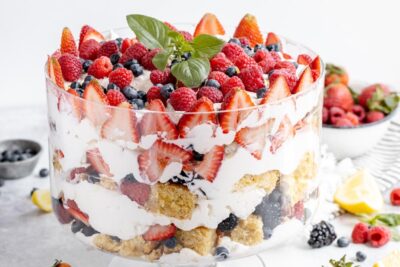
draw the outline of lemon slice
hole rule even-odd
[[[395,250],[381,260],[377,262],[372,266],[374,267],[399,267],[400,265],[400,250]]]
[[[43,211],[47,212],[51,212],[52,211],[51,196],[50,191],[46,189],[38,189],[33,192],[32,195],[31,199],[33,204],[34,204],[40,209]]]
[[[348,178],[337,190],[334,197],[334,201],[342,208],[347,211],[354,214],[367,214],[374,213],[382,209],[383,205],[383,198],[374,177],[371,174],[364,170],[361,170],[356,173]]]

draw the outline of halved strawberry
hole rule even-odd
[[[150,185],[142,183],[135,181],[131,181],[128,179],[123,179],[120,185],[120,189],[122,194],[126,195],[128,198],[142,206],[147,202],[150,196],[151,190],[151,189]]]
[[[270,86],[270,87],[266,93],[266,94],[259,104],[264,104],[277,101],[282,99],[291,95],[290,89],[284,76],[279,76]]]
[[[280,38],[274,33],[272,32],[269,32],[266,39],[265,44],[265,46],[276,45],[278,45],[279,49],[280,51],[282,47],[282,45]]]
[[[68,206],[67,210],[74,218],[82,222],[87,225],[89,225],[89,218],[87,214],[81,211],[75,201],[73,200],[68,199],[66,202],[67,208]]]
[[[256,17],[250,14],[246,14],[242,19],[236,29],[234,35],[235,38],[245,37],[249,40],[250,44],[253,48],[256,44],[262,44],[263,42],[263,37],[258,25],[256,18]]]
[[[87,150],[86,153],[87,162],[91,165],[93,169],[100,173],[105,175],[109,177],[111,176],[109,165],[105,162],[103,157],[101,154],[100,150],[97,148],[94,148]]]
[[[60,88],[64,88],[64,79],[62,75],[62,72],[61,67],[58,61],[55,57],[52,57],[48,56],[47,65],[47,71],[50,79]]]
[[[82,100],[78,97],[80,97],[76,90],[70,88],[66,91],[69,93],[73,95],[75,97],[69,97],[68,99],[71,105],[72,109],[72,114],[79,120],[81,120],[83,115],[82,112]]]
[[[308,65],[312,62],[312,58],[309,55],[305,54],[300,54],[299,56],[298,54],[297,63],[300,64],[304,65]]]
[[[176,139],[178,136],[178,132],[175,125],[171,120],[167,114],[165,114],[165,107],[163,103],[160,99],[155,99],[150,102],[148,106],[148,110],[154,111],[154,113],[150,112],[145,114],[142,119],[140,125],[141,135],[143,136],[152,134],[156,134],[170,140]]]
[[[313,76],[314,80],[317,80],[321,74],[322,68],[321,60],[319,56],[316,56],[313,61],[309,65],[312,71]]]
[[[65,27],[63,30],[61,40],[60,52],[63,54],[67,53],[71,54],[75,56],[78,56],[78,50],[73,36],[72,33],[69,28]]]
[[[293,94],[295,94],[304,90],[308,89],[312,85],[314,81],[313,77],[312,72],[309,66],[307,66],[304,70],[299,79],[294,89],[293,90]]]
[[[98,42],[105,41],[105,37],[100,33],[90,26],[88,25],[84,25],[81,29],[79,42],[79,46],[85,41],[90,40],[92,39],[97,41]]]
[[[197,25],[194,32],[194,37],[195,37],[201,34],[220,35],[224,35],[225,31],[222,25],[218,19],[215,15],[210,13],[206,13]]]
[[[174,236],[176,232],[176,226],[172,224],[170,225],[163,226],[158,224],[152,226],[148,229],[146,233],[143,234],[143,239],[146,241],[159,241],[168,239]]]
[[[224,146],[215,146],[206,154],[205,154],[203,159],[199,164],[194,167],[195,172],[200,176],[205,179],[211,182],[213,182],[216,176],[221,165],[222,161],[224,157]]]
[[[172,162],[176,162],[180,163],[185,164],[192,158],[192,153],[174,144],[170,143],[166,143],[159,140],[157,140],[150,149],[145,151],[138,156],[139,169],[143,177],[147,177],[151,182],[157,181],[162,174],[166,166]]]
[[[265,147],[267,136],[272,126],[272,120],[266,123],[259,126],[250,128],[250,127],[243,128],[237,133],[235,137],[235,141],[241,146],[250,152],[256,159],[260,160],[262,157],[263,151]]]
[[[130,141],[135,143],[139,143],[139,133],[137,127],[137,119],[131,105],[127,102],[122,102],[114,109],[113,109],[111,117],[103,124],[101,131],[101,136],[106,139],[111,140],[119,140]]]
[[[237,126],[241,122],[250,114],[251,110],[244,110],[238,111],[236,110],[255,106],[251,99],[249,95],[245,90],[238,88],[233,88],[227,93],[221,106],[222,111],[219,116],[220,125],[223,130],[223,133],[227,133],[232,130],[236,130]]]
[[[271,138],[271,143],[270,152],[274,154],[282,145],[285,141],[294,136],[295,133],[294,128],[290,120],[287,115],[285,115],[280,124],[278,130]]]
[[[96,126],[100,125],[106,120],[108,116],[106,112],[107,110],[108,101],[107,97],[99,83],[96,79],[92,79],[86,87],[83,96],[85,100],[83,109],[86,117]]]
[[[216,124],[216,115],[214,112],[213,102],[206,97],[200,97],[194,105],[190,110],[188,114],[184,114],[179,121],[178,126],[179,133],[180,137],[185,138],[188,132],[194,127],[204,123]]]

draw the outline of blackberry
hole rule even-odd
[[[222,232],[229,232],[231,231],[237,226],[238,222],[238,217],[231,213],[228,218],[224,219],[220,224],[219,222],[217,229]]]
[[[321,222],[313,226],[313,228],[310,234],[310,239],[309,237],[308,244],[313,248],[320,248],[324,246],[328,246],[332,244],[337,237],[334,227],[329,223],[325,221],[321,221]]]
[[[202,154],[194,150],[193,151],[193,159],[196,161],[203,161],[204,157],[204,154]]]

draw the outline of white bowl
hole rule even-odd
[[[362,125],[355,127],[336,127],[332,125],[328,125],[324,124],[322,130],[322,143],[328,145],[328,150],[334,153],[337,159],[342,159],[348,157],[353,158],[362,155],[372,149],[383,136],[385,133],[391,121],[395,116],[400,107],[398,107],[383,119],[379,121]],[[351,87],[355,92],[359,92],[369,84],[360,83],[352,84]]]

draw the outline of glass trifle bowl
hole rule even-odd
[[[250,106],[231,108],[227,105],[215,104],[206,99],[197,102],[199,106],[211,108],[211,111],[187,112],[175,111],[159,100],[152,100],[145,109],[135,110],[129,105],[110,106],[89,101],[60,88],[47,73],[46,78],[50,132],[49,143],[51,165],[51,187],[54,211],[59,221],[81,240],[90,246],[128,259],[174,265],[212,264],[218,261],[250,256],[280,245],[302,231],[313,213],[317,202],[319,182],[317,176],[320,154],[320,139],[324,67],[321,62],[321,75],[300,92],[263,104],[256,95],[237,88],[232,90],[229,96],[234,103],[251,102]],[[307,48],[294,42],[280,38],[286,53],[296,56],[300,54],[317,55]],[[118,29],[103,35],[133,36],[129,29]],[[149,71],[136,80],[143,84],[148,83]],[[192,26],[184,24],[179,26],[189,30]],[[93,83],[103,84],[107,78]]]

